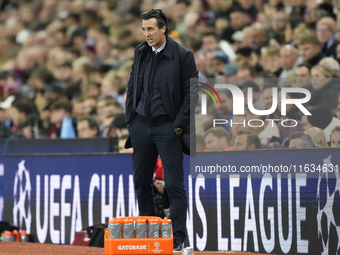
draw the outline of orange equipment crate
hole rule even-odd
[[[115,239],[110,239],[110,229],[108,228],[105,229],[104,238],[104,249],[105,255],[131,255],[135,254],[142,255],[158,254],[163,255],[173,255],[173,235],[171,230],[171,238],[162,238],[160,235],[159,238],[136,238],[134,234],[134,238],[126,239],[122,238],[123,234],[123,222],[140,221],[140,220],[148,222],[169,223],[172,221],[166,218],[164,220],[158,217],[144,216],[139,216],[135,217],[127,217],[115,218],[108,223],[121,223],[121,238]]]

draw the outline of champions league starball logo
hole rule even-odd
[[[318,237],[322,244],[322,255],[330,254],[330,249],[336,252],[337,255],[340,250],[340,220],[338,217],[336,220],[334,209],[339,202],[340,192],[340,177],[338,171],[333,171],[329,169],[329,171],[321,171],[318,178],[317,195],[318,210],[317,217]],[[331,156],[327,157],[329,158],[324,159],[324,164],[331,165]],[[335,229],[336,235],[334,232]]]
[[[18,165],[18,169],[15,175],[14,183],[13,196],[14,200],[13,213],[13,225],[18,226],[21,230],[23,226],[23,220],[25,223],[27,233],[30,233],[32,216],[31,213],[31,187],[29,170],[25,169],[25,160],[22,160]]]

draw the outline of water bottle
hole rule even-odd
[[[15,242],[15,237],[12,232],[8,231],[4,231],[4,233],[2,235],[2,241],[5,242]]]
[[[148,237],[151,238],[159,238],[159,221],[161,220],[157,219],[151,219],[149,220],[148,229]]]
[[[23,242],[29,242],[29,236],[26,231],[22,230],[20,232],[20,241]]]
[[[123,238],[126,239],[130,239],[134,238],[134,221],[131,219],[127,219],[123,221]]]
[[[115,219],[110,221],[109,220],[110,237],[110,239],[120,239],[121,237],[121,221]]]
[[[135,228],[136,234],[136,238],[142,239],[140,238],[146,238],[147,233],[146,224],[146,220],[144,219],[137,219],[136,222]]]
[[[172,234],[172,224],[171,220],[170,220],[166,217],[165,217],[161,224],[161,237],[164,238],[171,238]]]

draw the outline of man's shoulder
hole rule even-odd
[[[144,48],[145,46],[145,42],[141,42],[143,43],[138,44],[135,49],[136,52]]]
[[[174,42],[178,45],[178,49],[179,53],[186,54],[192,51],[189,50],[189,49],[182,45],[176,42]]]
[[[168,39],[168,43],[177,49],[178,53],[181,54],[188,54],[186,53],[190,52],[190,50],[184,46],[175,41],[174,39],[169,36]]]

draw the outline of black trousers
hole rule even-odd
[[[181,138],[175,134],[173,126],[171,122],[159,125],[148,125],[135,118],[129,126],[129,134],[131,139],[133,150],[133,158],[134,183],[137,196],[140,214],[142,216],[155,216],[156,212],[153,185],[153,173],[158,155],[159,154],[161,158],[164,170],[165,187],[168,193],[170,208],[170,217],[172,221],[174,238],[174,242],[183,242],[185,238],[187,203],[187,196],[184,181],[183,162],[182,143]]]

